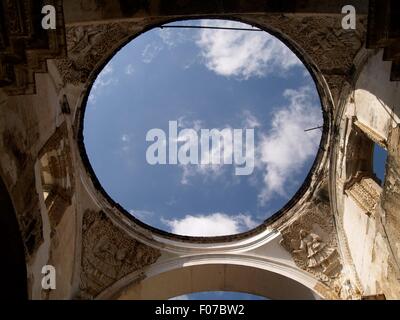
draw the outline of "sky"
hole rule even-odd
[[[202,29],[164,29],[156,28],[136,38],[120,50],[101,71],[90,92],[84,120],[84,143],[92,166],[105,191],[134,216],[153,226],[176,234],[206,236],[234,234],[252,229],[284,206],[301,186],[313,163],[320,142],[321,130],[304,132],[305,129],[322,125],[322,113],[319,99],[313,80],[301,62],[282,42],[265,32],[260,32]],[[197,140],[199,162],[205,152],[220,158],[220,164],[182,164],[169,164],[170,140],[169,121],[176,121],[178,135],[175,141],[178,149],[188,145],[191,154],[195,154],[192,148]],[[223,137],[233,137],[235,130],[243,129],[239,140],[242,144],[242,153],[249,169],[246,175],[237,175],[238,164],[234,147],[228,143],[219,145],[210,142],[208,147],[200,145],[202,129],[217,129],[224,133]],[[149,164],[146,155],[149,149],[160,137],[145,140],[151,129],[161,129],[165,134],[165,149],[168,164]],[[230,21],[201,20],[178,23],[183,24],[251,28],[247,25]],[[183,129],[193,129],[197,136],[190,140]],[[254,144],[246,144],[246,139],[252,135],[245,130],[253,130]],[[253,153],[254,166],[250,165]]]
[[[375,142],[374,146],[373,157],[373,171],[378,179],[380,180],[382,187],[385,177],[385,167],[387,159],[387,151],[383,148],[377,144]]]
[[[107,193],[135,217],[152,226],[175,234],[195,236],[210,236],[234,234],[252,229],[283,207],[301,186],[315,159],[322,134],[321,130],[303,131],[323,124],[321,105],[315,85],[309,73],[302,63],[282,42],[265,32],[172,28],[155,28],[131,41],[114,56],[99,74],[90,92],[84,119],[84,142],[90,162],[100,182]],[[261,299],[260,297],[239,293],[206,292],[182,296],[176,299]],[[242,23],[218,20],[197,20],[170,24],[252,28]],[[232,143],[201,145],[201,135],[206,130],[219,129],[223,139],[235,137]],[[374,171],[383,181],[385,152],[377,147],[374,154]],[[251,170],[245,175],[238,175],[238,149]],[[200,159],[214,156],[218,163],[202,163]],[[177,137],[169,131],[170,122],[176,123]],[[246,144],[251,131],[254,135],[254,144]],[[159,163],[150,162],[148,154],[153,154]],[[175,155],[184,155],[173,165]],[[155,128],[158,135],[150,135]],[[236,149],[236,141],[243,143]],[[241,132],[239,137],[234,136],[237,131]],[[201,163],[194,164],[196,157]],[[162,162],[164,152],[166,164]]]

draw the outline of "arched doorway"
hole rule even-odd
[[[257,259],[234,257],[228,257],[224,255],[217,255],[213,257],[198,257],[190,259],[180,259],[152,266],[146,271],[146,275],[142,274],[143,280],[138,282],[137,274],[128,275],[101,293],[96,299],[146,300],[164,300],[191,293],[217,291],[241,292],[264,297],[274,300],[310,300],[321,299],[317,281],[301,270],[275,261],[264,261]]]

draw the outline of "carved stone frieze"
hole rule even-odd
[[[314,275],[320,281],[333,289],[334,282],[339,278],[342,269],[342,265],[339,254],[337,250],[337,240],[335,235],[334,222],[330,210],[329,205],[323,202],[308,204],[304,210],[302,215],[286,228],[281,231],[282,237],[281,244],[286,250],[290,252],[296,265],[302,269]]]
[[[25,0],[4,0],[0,12],[0,87],[4,87],[6,92],[10,95],[31,94],[35,94],[35,73],[47,72],[47,59],[65,57],[65,42],[63,8],[63,1],[59,0],[50,0],[45,3],[48,5],[53,5],[56,10],[56,30],[44,30],[41,25],[41,10],[43,5],[41,1]]]
[[[317,196],[314,200],[308,203],[298,218],[281,231],[282,236],[281,245],[291,254],[296,265],[300,268],[310,273],[320,281],[316,286],[315,290],[332,299],[340,299],[349,300],[360,299],[361,293],[359,289],[349,276],[348,271],[344,270],[342,261],[339,251],[338,240],[334,220],[329,203],[329,200],[324,197]]]
[[[61,75],[64,82],[76,85],[80,83],[84,83],[88,80],[90,75],[120,47],[125,41],[142,31],[144,27],[149,21],[140,23],[132,22],[115,22],[104,24],[86,25],[67,27],[66,33],[68,57],[65,59],[56,60],[56,65]]]
[[[74,192],[75,182],[73,170],[70,143],[69,143],[67,126],[65,122],[58,127],[54,133],[39,152],[39,156],[41,167],[41,178],[43,191],[47,193],[45,201],[52,229],[53,229],[57,226],[66,210],[71,204],[71,200]]]
[[[328,16],[282,15],[264,14],[266,15],[254,15],[248,16],[249,20],[261,25],[267,26],[273,31],[277,32],[290,39],[301,51],[307,55],[323,74],[330,88],[335,104],[338,100],[339,94],[345,82],[349,82],[352,75],[354,58],[363,45],[366,31],[366,18],[360,15],[357,21],[357,26],[356,30],[344,30],[341,26],[341,16]]]
[[[355,181],[345,189],[346,194],[352,198],[357,204],[361,208],[368,214],[374,214],[376,207],[379,202],[380,197],[380,193],[377,189],[377,184],[372,178],[368,177],[362,177]]]
[[[88,299],[96,297],[99,293],[118,280],[130,273],[141,270],[145,267],[154,263],[160,257],[160,251],[144,244],[132,238],[127,235],[112,223],[105,213],[88,210],[84,214],[82,228],[82,242],[81,279],[80,285],[81,293],[81,298]]]
[[[340,74],[350,70],[355,56],[362,46],[364,40],[366,29],[366,23],[365,18],[359,17],[356,30],[344,30],[341,26],[341,16],[325,16],[267,15],[261,16],[255,16],[254,19],[273,29],[277,30],[300,46],[313,60],[322,72],[333,74]]]
[[[341,26],[341,18],[330,16],[325,17],[266,14],[262,15],[240,15],[241,19],[268,27],[272,30],[281,33],[284,37],[289,38],[300,47],[303,52],[309,56],[325,76],[336,100],[343,85],[343,81],[348,81],[353,65],[353,59],[362,46],[365,33],[365,20],[362,16],[358,20],[357,29],[353,31],[343,30]],[[130,38],[142,31],[144,26],[149,24],[149,21],[141,21],[137,22],[111,22],[107,24],[85,25],[68,27],[66,31],[68,58],[55,61],[65,83],[76,84],[85,83],[92,72],[111,56],[114,51]]]

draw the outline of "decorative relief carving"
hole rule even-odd
[[[46,193],[45,201],[52,229],[54,229],[59,223],[66,210],[71,204],[75,186],[73,170],[71,158],[71,152],[68,137],[68,132],[66,123],[65,122],[57,128],[55,132],[43,147],[39,153],[39,156],[41,168],[41,178],[43,191]]]
[[[362,46],[365,37],[366,27],[366,19],[359,17],[357,23],[357,29],[352,31],[344,30],[341,26],[341,15],[335,16],[273,15],[255,16],[254,19],[273,29],[278,30],[298,44],[313,60],[324,74],[346,74],[352,67],[353,61],[355,56]]]
[[[47,30],[43,33],[43,29],[39,27],[42,16],[40,12],[41,6],[38,1],[30,0],[3,0],[3,10],[0,10],[0,40],[0,87],[5,87],[5,91],[10,95],[34,94],[36,89],[35,86],[35,74],[41,72],[47,72],[47,59],[65,57],[65,43],[63,9],[63,2],[60,0],[48,0],[46,4],[55,6],[56,12],[56,17],[57,25],[56,30]]]
[[[300,230],[299,239],[300,237],[300,243],[298,249],[292,251],[292,253],[298,255],[304,261],[307,268],[321,268],[324,274],[328,273],[332,267],[331,258],[335,254],[335,249],[329,247],[324,242],[319,236],[313,233],[304,230]]]
[[[297,266],[309,272],[326,285],[333,288],[334,283],[340,276],[342,266],[337,249],[337,241],[335,233],[333,218],[328,204],[323,202],[311,203],[304,209],[304,213],[290,225],[281,231],[282,237],[281,244],[286,250],[290,252]]]
[[[70,83],[76,85],[80,83],[84,83],[88,80],[91,73],[95,71],[97,67],[113,54],[118,47],[125,41],[141,31],[149,22],[146,20],[140,24],[133,22],[116,22],[105,24],[75,26],[67,28],[66,31],[68,58],[55,61],[57,67],[60,72],[65,83]]]
[[[281,244],[286,250],[290,252],[296,265],[300,268],[310,273],[317,278],[320,282],[317,286],[324,294],[332,299],[359,299],[362,295],[357,287],[350,279],[348,275],[343,269],[341,258],[338,251],[338,241],[333,216],[330,210],[329,201],[322,192],[322,197],[318,196],[303,209],[303,213],[291,224],[281,231],[282,237]]]
[[[259,25],[263,25],[281,33],[299,46],[304,53],[310,57],[325,77],[328,84],[331,90],[334,102],[337,103],[339,94],[341,91],[345,82],[349,82],[353,67],[353,62],[357,53],[362,47],[364,42],[366,30],[366,17],[359,16],[356,30],[344,30],[341,26],[341,16],[326,16],[282,15],[266,14],[262,15],[243,16]]]
[[[367,214],[374,214],[375,210],[380,198],[380,194],[377,189],[378,185],[372,178],[361,175],[357,175],[355,179],[352,179],[351,184],[346,185],[345,193],[353,199],[357,204],[361,208],[366,211]]]
[[[128,236],[122,231],[114,225],[105,213],[88,210],[84,214],[82,227],[83,237],[82,259],[81,264],[82,269],[80,286],[81,292],[81,298],[88,299],[94,298],[102,291],[112,284],[128,274],[140,270],[156,261],[160,255],[160,251],[144,244]]]
[[[362,123],[357,120],[357,118],[353,117],[352,128],[355,129],[351,131],[347,145],[347,149],[346,156],[347,160],[346,165],[348,178],[344,184],[344,192],[354,200],[360,208],[366,211],[367,215],[374,213],[380,197],[380,186],[373,180],[372,163],[373,141],[382,145],[382,146],[386,145],[385,139]]]
[[[358,21],[357,29],[351,32],[341,29],[341,17],[299,16],[289,15],[266,14],[264,15],[240,15],[245,19],[278,31],[299,45],[305,53],[309,55],[326,77],[336,98],[337,97],[352,68],[355,55],[362,46],[365,33],[365,22],[361,16]],[[56,60],[56,64],[65,82],[74,84],[85,83],[88,79],[90,74],[103,62],[125,41],[142,30],[150,24],[156,22],[147,19],[139,22],[114,22],[106,24],[86,25],[69,27],[66,31],[68,54],[68,59]]]

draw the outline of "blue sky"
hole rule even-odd
[[[375,174],[379,179],[381,181],[381,185],[383,185],[384,180],[385,176],[385,167],[387,159],[387,151],[383,148],[381,147],[377,144],[374,145],[373,160],[373,170]]]
[[[84,125],[84,141],[91,164],[102,185],[111,197],[139,219],[158,228],[179,234],[205,236],[233,234],[251,229],[281,208],[299,188],[308,173],[316,154],[320,140],[321,130],[304,133],[304,129],[322,125],[322,115],[318,95],[309,73],[293,53],[282,42],[265,32],[232,31],[200,29],[162,29],[156,28],[138,37],[121,49],[105,67],[96,80],[89,96]],[[146,141],[146,133],[153,128],[160,128],[168,134],[168,121],[177,121],[179,129],[191,128],[200,134],[200,129],[254,129],[255,168],[251,175],[243,176],[235,175],[235,165],[150,165],[146,160],[146,151],[153,142]],[[182,23],[238,27],[250,27],[237,22],[202,20]]]
[[[152,226],[177,234],[197,236],[226,235],[246,231],[256,226],[281,208],[294,194],[302,184],[314,161],[321,138],[321,130],[303,132],[306,129],[322,125],[323,121],[319,98],[313,80],[298,58],[282,42],[265,32],[234,31],[201,29],[157,29],[145,33],[122,48],[104,68],[93,85],[87,104],[84,127],[84,142],[92,166],[101,184],[111,197],[133,215]],[[159,165],[150,165],[146,159],[146,152],[152,143],[145,139],[150,129],[159,128],[168,133],[168,121],[177,121],[179,131],[189,128],[200,134],[201,129],[226,129],[229,134],[235,129],[254,129],[255,141],[254,147],[255,167],[251,175],[244,176],[235,175],[235,165]],[[244,293],[198,293],[182,297],[182,299],[260,299]],[[181,22],[179,24],[233,27],[251,27],[237,22],[208,20]],[[374,155],[376,172],[383,176],[384,153],[378,150]],[[179,140],[178,147],[188,142]],[[228,154],[234,152],[226,147]]]

